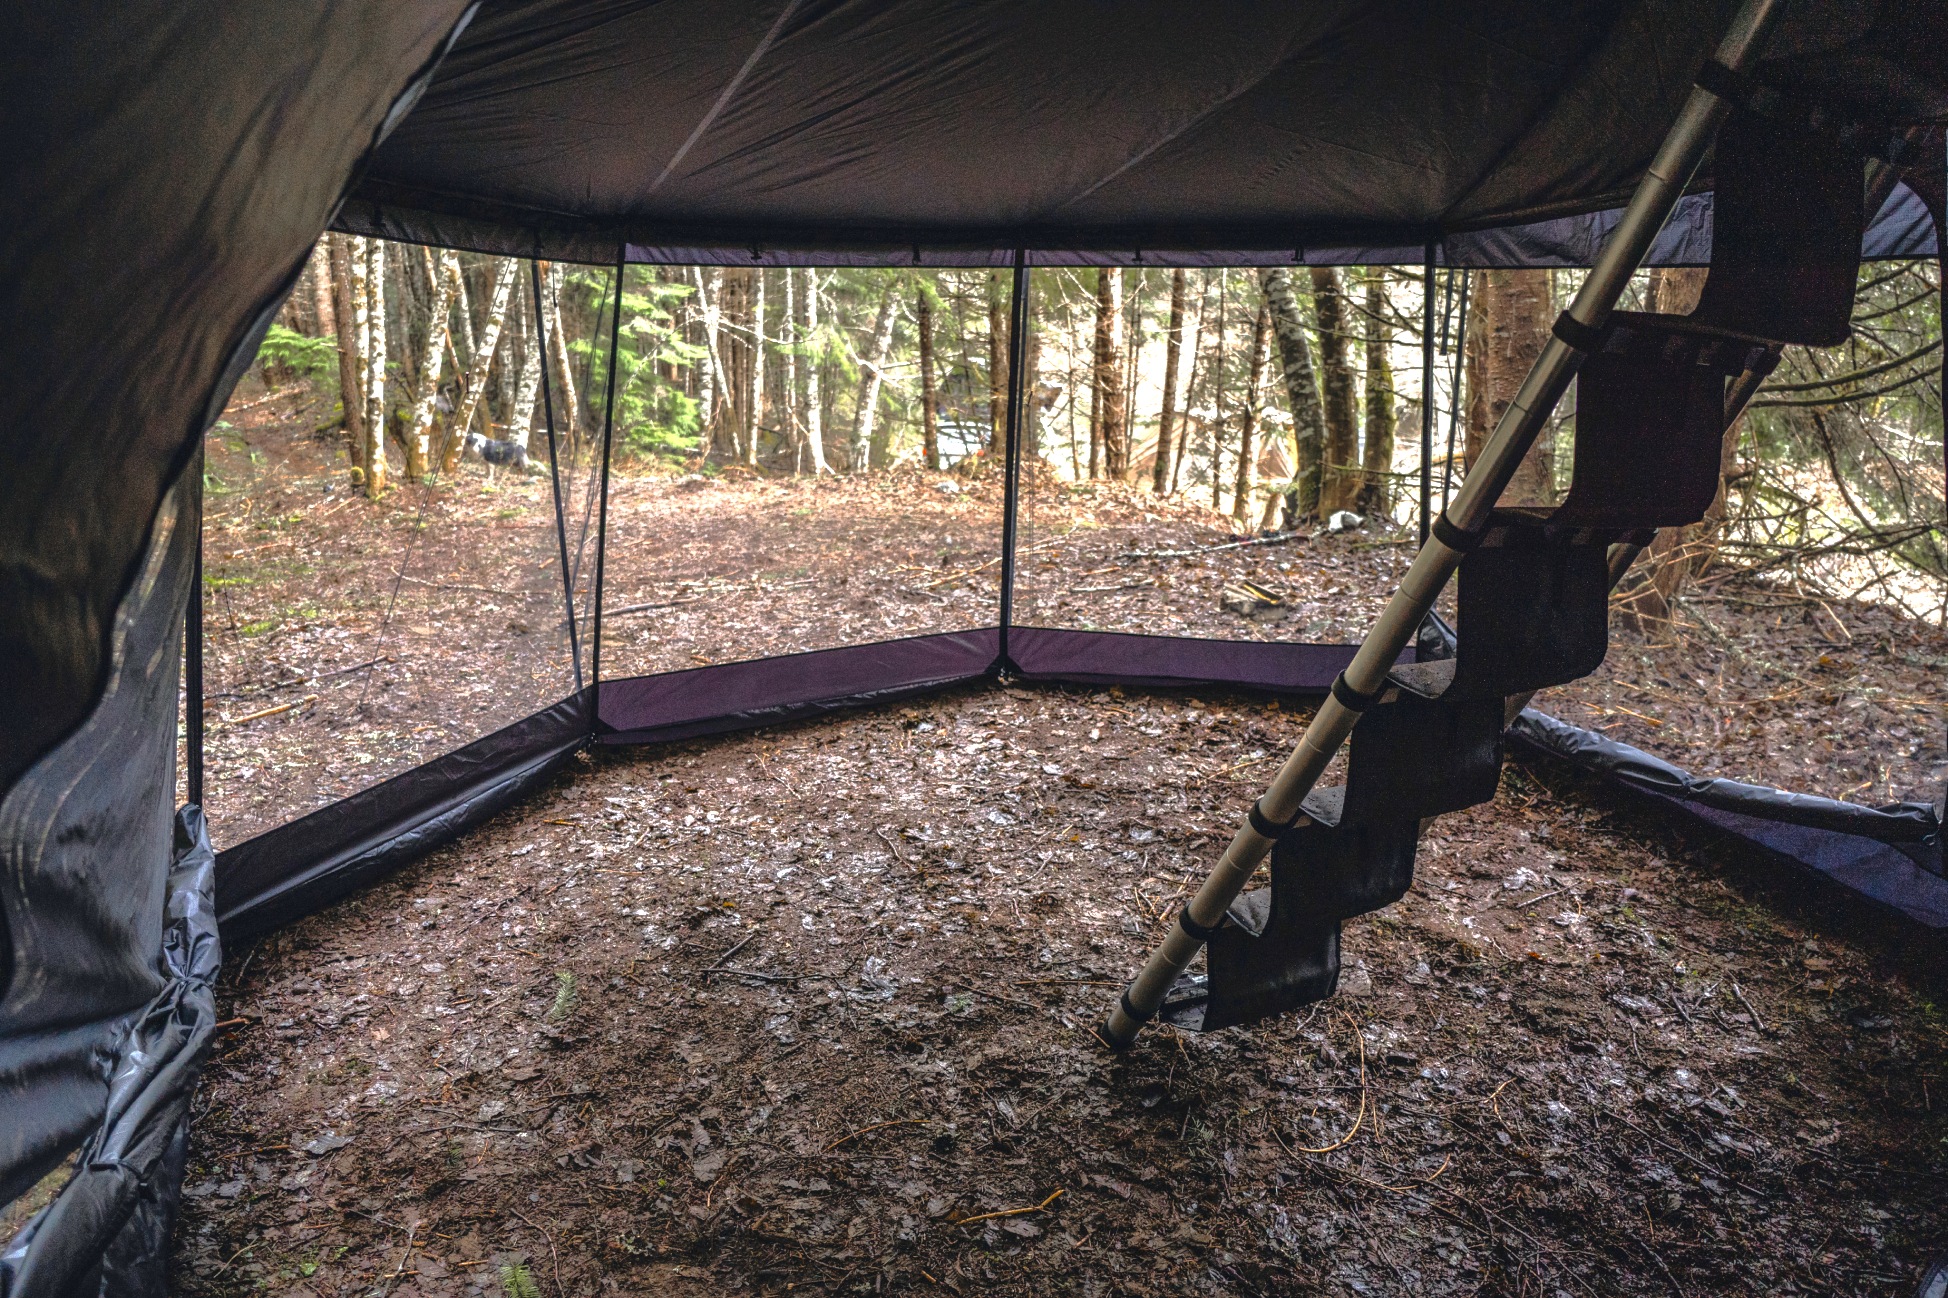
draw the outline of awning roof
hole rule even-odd
[[[1076,3],[1011,0],[959,6],[908,0],[612,0],[601,2],[485,5],[459,40],[423,100],[378,152],[338,220],[343,229],[475,249],[608,261],[627,243],[637,260],[795,260],[812,249],[850,262],[961,264],[1028,247],[1044,260],[1163,260],[1167,252],[1372,260],[1461,232],[1525,225],[1617,206],[1648,162],[1731,15],[1728,1],[1583,0],[1438,6],[1344,0]],[[1931,5],[1876,19],[1872,5],[1791,6],[1770,50],[1791,77],[1898,114],[1940,113],[1940,50],[1944,17]],[[1512,254],[1508,241],[1474,241],[1455,260]]]

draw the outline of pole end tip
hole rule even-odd
[[[1092,1034],[1101,1046],[1113,1053],[1121,1054],[1128,1051],[1134,1043],[1141,1024],[1134,1025],[1127,1038],[1119,1037],[1115,1029],[1115,1020],[1122,1016],[1112,1013],[1092,1029]]]

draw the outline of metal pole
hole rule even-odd
[[[1450,407],[1443,469],[1442,506],[1444,511],[1451,495],[1455,444],[1461,401],[1462,382],[1465,371],[1465,348],[1467,340],[1467,314],[1472,272],[1462,270],[1455,332],[1454,361],[1450,371]],[[1456,273],[1450,268],[1450,278]]]
[[[1435,267],[1436,243],[1430,242],[1425,245],[1423,283],[1424,305],[1423,314],[1421,456],[1419,510],[1419,543],[1425,547],[1431,526],[1433,423],[1434,418],[1435,294]]]
[[[1173,927],[1096,1032],[1107,1047],[1125,1049],[1160,1006],[1166,993],[1204,944],[1185,924],[1207,932],[1221,923],[1228,908],[1275,842],[1276,827],[1298,822],[1301,804],[1353,728],[1362,710],[1380,695],[1390,670],[1488,518],[1554,405],[1578,369],[1584,354],[1563,340],[1565,333],[1586,345],[1596,339],[1622,291],[1668,217],[1730,106],[1711,92],[1695,86],[1596,264],[1444,515],[1300,741]],[[1718,60],[1738,71],[1752,61],[1769,28],[1778,0],[1745,0],[1717,52]]]
[[[580,658],[573,587],[574,583],[569,564],[556,427],[553,419],[551,393],[546,364],[547,347],[545,316],[541,291],[538,260],[531,259],[530,264],[536,322],[536,345],[542,350],[541,387],[550,460],[550,474],[553,490],[566,618],[577,694],[585,688],[583,665]]]
[[[620,320],[626,267],[626,245],[618,245],[615,300],[611,323],[611,346],[609,355],[602,440],[602,457],[593,602],[590,684],[590,717],[591,735],[599,724],[600,704],[602,628],[602,604],[604,588],[614,399],[616,394]],[[583,391],[589,390],[585,380]]]
[[[1024,398],[1029,308],[1029,275],[1023,248],[1015,252],[1010,311],[1008,404],[1005,425],[1004,505],[997,671],[1014,669],[1009,649],[1016,567],[1020,466],[1023,438]]]

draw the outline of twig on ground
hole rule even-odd
[[[559,1273],[558,1257],[552,1235],[546,1230],[536,1225],[522,1214],[510,1205],[509,1210],[532,1229],[542,1234],[549,1244],[555,1282],[559,1293],[565,1296],[565,1289],[561,1281]]]
[[[1301,1152],[1312,1154],[1325,1154],[1336,1150],[1346,1145],[1357,1136],[1364,1122],[1368,1098],[1363,1035],[1355,1022],[1354,1029],[1359,1051],[1360,1066],[1360,1103],[1354,1124],[1341,1139],[1325,1147],[1295,1147]]]
[[[1737,982],[1733,982],[1732,986],[1736,997],[1752,1017],[1755,1025],[1761,1032],[1766,1030],[1765,1024],[1760,1014],[1747,998]]]
[[[930,1120],[895,1120],[864,1128],[847,1135],[827,1146],[822,1152],[827,1153],[856,1138],[874,1131],[901,1125],[926,1125]]]
[[[388,1277],[385,1285],[381,1291],[381,1298],[390,1294],[397,1282],[403,1275],[410,1260],[415,1241],[417,1228],[420,1223],[416,1221],[410,1224],[408,1231],[408,1238],[398,1266]]]
[[[1042,1211],[1057,1198],[1066,1193],[1066,1189],[1058,1189],[1039,1204],[1029,1207],[993,1212],[962,1219],[951,1224],[958,1226],[964,1226],[978,1221]]]

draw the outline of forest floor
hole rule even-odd
[[[1948,1200],[1931,1094],[1948,1060],[1942,963],[1929,934],[1565,767],[1511,758],[1496,800],[1433,825],[1406,900],[1346,925],[1339,994],[1308,1012],[1200,1038],[1159,1029],[1116,1058],[1088,1035],[1304,725],[1307,708],[1246,695],[985,687],[713,740],[591,754],[521,806],[361,894],[229,956],[219,993],[229,1030],[199,1094],[172,1293],[414,1296],[626,1293],[1901,1294],[1948,1236]],[[999,485],[920,476],[840,482],[624,475],[610,525],[644,538],[640,565],[611,551],[611,604],[656,603],[629,672],[804,643],[981,624]],[[1722,580],[1661,635],[1618,631],[1604,671],[1537,704],[1698,771],[1869,800],[1927,796],[1942,770],[1938,630],[1864,605],[1825,605],[1776,588]],[[1059,625],[1322,641],[1354,638],[1409,555],[1393,534],[1320,537],[1177,557],[1129,556],[1228,541],[1216,515],[1128,490],[1033,490],[1022,543],[1024,604]],[[269,660],[297,672],[376,655],[328,636],[333,618],[384,591],[332,604],[366,565],[395,575],[394,624],[489,626],[465,593],[397,582],[404,502],[370,506],[315,486],[263,511],[366,522],[286,526],[304,560],[275,584],[233,556],[239,627],[278,616],[270,586],[319,610]],[[493,541],[545,502],[534,488],[462,478],[436,528]],[[481,545],[425,579],[512,591],[513,545]],[[1217,607],[1218,589],[1241,576],[1288,595],[1254,622]],[[283,735],[321,707],[234,725],[287,763]],[[398,696],[396,729],[445,723],[438,690]],[[777,557],[796,535],[880,540],[876,550]],[[437,634],[397,671],[452,672],[454,636]],[[718,554],[707,542],[782,521],[766,548]],[[223,669],[248,680],[265,665],[240,655]]]

